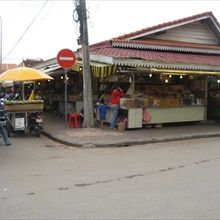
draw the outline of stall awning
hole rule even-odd
[[[95,76],[99,78],[104,78],[108,76],[113,75],[116,73],[116,66],[114,65],[105,64],[96,62],[92,62],[91,60],[90,65],[91,69],[91,73]],[[82,61],[77,61],[75,65],[73,66],[73,70],[79,72],[81,71],[82,65]]]
[[[220,75],[220,71],[205,71],[189,70],[182,70],[168,69],[150,68],[149,71],[153,73],[161,73],[167,75],[165,74],[181,75],[208,75],[206,76],[211,75],[218,75],[218,76]]]

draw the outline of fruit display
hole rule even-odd
[[[133,97],[131,98],[121,98],[120,101],[120,106],[122,109],[135,108],[146,108],[148,105],[148,100],[147,98],[143,98]]]
[[[22,104],[27,104],[40,103],[44,103],[44,101],[42,100],[6,100],[5,103],[5,105],[9,105]]]
[[[44,106],[44,101],[42,100],[30,100],[32,101],[26,100],[13,100],[9,101],[5,101],[5,109],[7,112],[11,112],[26,111],[39,111],[43,110]]]

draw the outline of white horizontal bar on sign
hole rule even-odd
[[[72,60],[73,60],[73,57],[61,57],[58,59],[63,60],[67,60],[65,61]]]

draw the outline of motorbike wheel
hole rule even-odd
[[[36,137],[40,137],[40,129],[37,125],[34,130],[35,134]]]

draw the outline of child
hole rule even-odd
[[[84,107],[82,107],[79,113],[80,117],[81,128],[82,127],[84,127]]]
[[[109,108],[104,102],[104,100],[101,100],[100,103],[99,108],[98,106],[99,118],[101,125],[100,126],[102,127],[105,120],[106,120],[106,116],[108,108]]]

